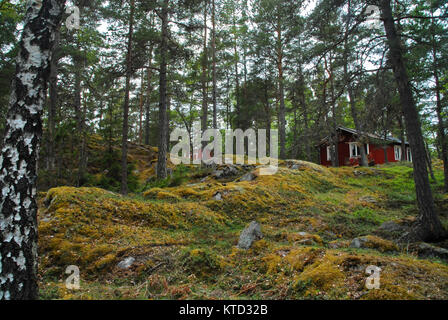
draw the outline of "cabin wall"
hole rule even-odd
[[[338,143],[339,153],[338,151],[339,158],[339,166],[349,166],[353,164],[350,160],[350,153],[349,146],[348,142],[352,141],[343,141]],[[373,160],[375,164],[385,164],[384,151],[383,147],[379,145],[369,144],[369,160]],[[332,165],[331,161],[327,161],[327,146],[323,144],[320,148],[320,163],[323,165],[328,167]],[[395,160],[394,148],[394,144],[390,144],[386,149],[388,157],[388,162],[397,162],[400,160]],[[356,165],[359,161],[355,161]]]
[[[338,145],[338,150],[339,166],[343,166],[348,165],[347,161],[348,161],[350,153],[349,146],[347,142],[339,142]],[[328,146],[324,145],[320,147],[320,164],[328,167],[333,165],[332,164],[331,160],[327,162],[327,147]]]

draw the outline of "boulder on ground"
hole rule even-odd
[[[423,242],[418,244],[416,249],[419,257],[428,257],[439,258],[445,261],[448,261],[448,250],[444,248],[439,247],[426,243]]]
[[[262,234],[260,225],[255,221],[253,221],[241,232],[238,244],[238,248],[243,249],[248,249],[252,246],[253,242],[259,240],[263,238],[263,234]]]

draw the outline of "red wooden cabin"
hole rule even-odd
[[[366,133],[361,133],[355,130],[343,127],[337,127],[339,140],[338,145],[338,154],[339,162],[338,166],[350,166],[359,165],[360,161],[360,153],[359,146],[356,139],[361,136],[366,140],[370,142],[363,145],[367,153],[370,165],[377,164],[381,164],[385,163],[384,149],[387,153],[388,162],[396,162],[401,160],[402,150],[401,140],[393,137],[387,137],[386,139],[374,134]],[[329,137],[325,137],[318,146],[320,150],[320,164],[328,167],[332,165],[331,156],[331,145]],[[411,151],[407,142],[405,142],[405,160],[412,162],[412,156]]]

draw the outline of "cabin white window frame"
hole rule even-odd
[[[412,162],[412,154],[411,149],[410,147],[406,147],[406,157],[407,161]]]
[[[401,148],[402,147],[398,145],[394,145],[394,159],[397,161],[401,161],[402,152]],[[397,155],[397,151],[398,153],[398,158]]]
[[[356,158],[360,156],[360,152],[358,144],[355,142],[349,142],[349,150],[350,158]],[[354,153],[353,151],[355,151],[355,155]]]
[[[361,156],[360,150],[359,146],[357,142],[349,142],[349,146],[350,158],[357,158]],[[364,146],[366,149],[366,154],[368,155],[370,152],[369,148],[369,144],[364,144]],[[356,150],[356,155],[353,154],[353,150]],[[356,145],[356,148],[354,149],[351,147],[354,145]]]

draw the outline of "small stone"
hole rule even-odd
[[[368,241],[368,239],[364,237],[360,237],[362,238],[357,238],[353,239],[351,243],[350,242],[350,247],[355,248],[363,248],[364,246]]]
[[[248,249],[252,246],[253,242],[259,240],[263,238],[263,234],[262,234],[260,225],[255,221],[252,221],[249,225],[248,227],[247,227],[241,232],[238,244],[238,248],[243,249]]]
[[[222,196],[220,192],[217,192],[213,197],[214,199],[220,201],[218,200],[222,200]]]
[[[117,264],[117,267],[121,269],[129,269],[132,265],[134,263],[135,259],[134,257],[128,257],[126,258]]]

